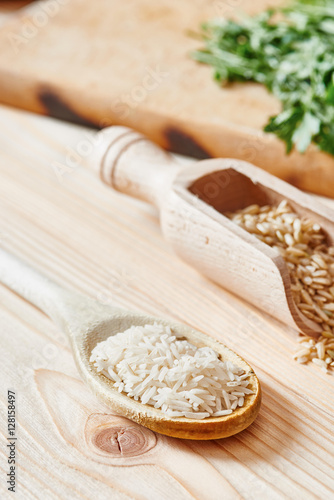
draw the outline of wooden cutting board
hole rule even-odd
[[[149,0],[49,0],[45,2],[35,2],[11,18],[0,30],[0,100],[4,103],[71,121],[97,127],[113,124],[122,124],[135,128],[170,150],[200,158],[215,156],[235,157],[249,161],[304,189],[332,196],[334,192],[334,158],[318,151],[314,145],[304,155],[294,152],[287,157],[284,144],[273,135],[263,133],[262,129],[269,117],[279,111],[281,104],[259,84],[236,84],[222,89],[213,81],[211,68],[197,63],[188,56],[190,51],[201,46],[201,42],[189,36],[189,30],[197,30],[200,23],[204,20],[219,16],[236,16],[241,9],[254,14],[269,5],[282,3],[278,0],[256,0],[250,3],[243,0],[160,0],[156,2]]]

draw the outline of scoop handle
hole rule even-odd
[[[125,127],[113,126],[104,129],[97,134],[96,148],[93,160],[93,168],[98,171],[102,181],[116,190],[145,201],[159,207],[164,197],[168,192],[172,182],[178,172],[182,168],[175,160],[172,155],[165,151],[141,134]]]

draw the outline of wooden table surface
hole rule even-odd
[[[175,319],[184,322],[221,340],[248,360],[257,372],[263,387],[263,404],[258,418],[250,428],[234,437],[217,441],[197,442],[167,438],[142,429],[142,440],[135,445],[130,441],[133,423],[113,414],[96,400],[80,380],[67,341],[58,329],[38,310],[4,287],[0,286],[1,384],[0,400],[2,436],[0,498],[10,498],[4,479],[8,468],[5,442],[7,435],[7,389],[16,390],[18,400],[18,472],[17,499],[162,499],[181,500],[317,498],[334,498],[334,430],[333,421],[334,399],[334,378],[315,367],[299,365],[291,359],[297,343],[298,335],[207,280],[177,258],[161,236],[156,211],[147,205],[114,192],[102,184],[85,165],[89,159],[87,154],[94,139],[94,131],[1,106],[0,111],[0,234],[1,246],[24,259],[62,284],[105,302]],[[111,439],[100,446],[97,438],[103,428]]]

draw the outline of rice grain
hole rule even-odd
[[[134,326],[123,332],[118,333],[97,344],[91,353],[90,362],[94,364],[96,370],[111,381],[114,388],[135,400],[161,410],[170,417],[181,417],[199,419],[229,415],[238,407],[243,406],[246,397],[254,392],[249,387],[249,374],[229,361],[220,360],[217,353],[209,347],[197,347],[186,341],[178,339],[168,326],[155,323],[154,325]]]
[[[307,341],[308,345],[304,344],[305,349],[299,350],[293,357],[300,363],[306,363],[310,361],[326,370],[333,363],[327,361],[333,359],[329,352],[329,347],[325,341],[334,338],[334,247],[327,245],[327,236],[319,224],[311,220],[301,217],[291,209],[286,199],[277,206],[260,206],[252,204],[250,212],[247,207],[236,212],[224,214],[241,227],[272,247],[284,258],[289,271],[291,282],[291,289],[295,303],[303,315],[322,326],[323,330],[316,344],[308,337],[303,337],[301,342]],[[263,235],[270,234],[270,240]]]

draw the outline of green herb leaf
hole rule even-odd
[[[305,152],[312,140],[321,149],[334,155],[334,0],[298,0],[284,9],[272,9],[253,17],[244,16],[241,21],[225,20],[216,20],[205,23],[202,27],[202,32],[205,48],[192,53],[192,57],[202,63],[210,65],[214,68],[214,79],[221,84],[237,81],[253,81],[262,83],[282,102],[282,112],[276,116],[271,117],[264,130],[275,134],[286,142],[288,153],[294,147],[301,152]],[[277,18],[282,20],[274,22],[273,15],[280,14]]]

